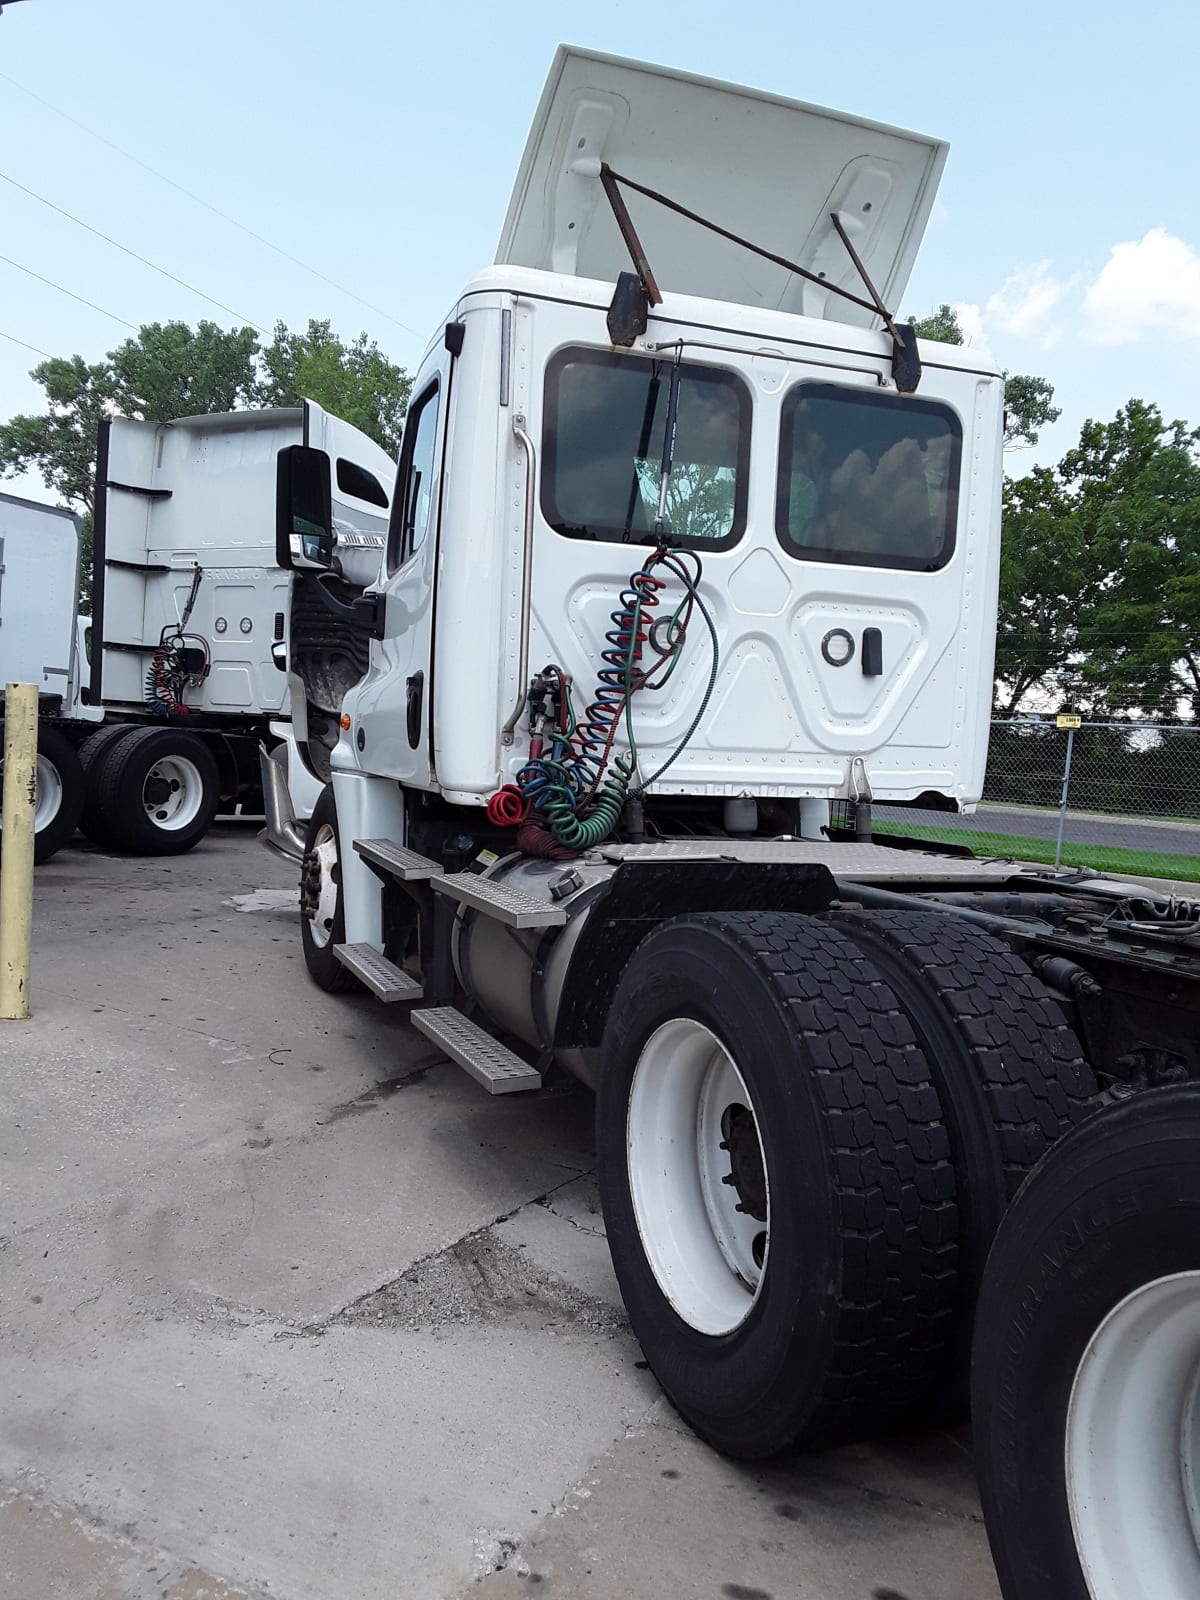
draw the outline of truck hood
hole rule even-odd
[[[597,174],[597,161],[853,293],[863,294],[862,284],[830,219],[836,210],[886,305],[896,314],[929,216],[948,147],[944,142],[788,99],[639,62],[562,46],[556,54],[523,154],[495,261],[611,282],[632,265]],[[879,324],[871,313],[627,190],[628,207],[661,289],[867,326]]]

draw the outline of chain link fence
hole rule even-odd
[[[994,719],[983,801],[971,817],[884,807],[875,809],[879,828],[964,844],[978,853],[1168,879],[1182,884],[1200,882],[1200,727],[1142,723],[1084,723],[1077,728],[1058,728],[1054,719]]]

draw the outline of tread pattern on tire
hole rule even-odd
[[[863,934],[862,945],[869,953],[872,937],[885,939],[934,990],[968,1050],[997,1140],[1007,1194],[1010,1200],[1042,1155],[1066,1132],[1096,1109],[1098,1092],[1095,1078],[1061,1006],[1023,961],[999,938],[953,914],[937,912],[873,911],[840,916],[838,926]]]
[[[838,1325],[820,1408],[805,1431],[806,1442],[858,1436],[903,1417],[941,1360],[953,1315],[957,1277],[957,1207],[948,1140],[927,1062],[891,989],[847,936],[811,918],[766,913],[707,916],[704,921],[723,927],[770,975],[774,990],[808,1048],[831,1157],[831,1175],[842,1242],[843,1278],[837,1289]]]
[[[102,845],[110,843],[110,834],[99,808],[98,781],[100,767],[115,746],[133,727],[128,724],[104,724],[85,739],[79,750],[84,784],[84,803],[79,825],[84,834],[95,843]]]

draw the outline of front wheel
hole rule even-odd
[[[323,789],[315,805],[307,829],[301,873],[300,903],[302,949],[307,970],[318,987],[328,993],[348,993],[359,987],[357,980],[336,958],[333,947],[345,940],[344,917],[336,807],[331,783]]]
[[[610,1248],[631,1324],[652,1370],[683,1417],[711,1444],[732,1456],[761,1457],[792,1447],[857,1439],[896,1422],[921,1403],[942,1361],[956,1292],[957,1213],[948,1143],[928,1065],[893,994],[866,957],[838,930],[804,916],[710,914],[678,918],[653,930],[636,950],[618,986],[606,1032],[597,1107],[599,1181]]]
[[[1200,1084],[1153,1090],[1099,1113],[1059,1142],[1043,1160],[1006,1216],[989,1261],[979,1304],[972,1381],[974,1449],[988,1534],[1005,1600],[1132,1600],[1194,1600],[1200,1593],[1200,1127]]]

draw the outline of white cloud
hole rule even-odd
[[[953,307],[965,344],[985,357],[991,359],[992,353],[983,322],[983,315],[978,304],[970,303],[955,303]]]
[[[1018,267],[988,299],[984,313],[987,325],[1001,334],[1035,341],[1045,346],[1057,342],[1061,329],[1050,319],[1075,281],[1056,278],[1051,271],[1052,262],[1046,260],[1029,266]]]
[[[953,306],[966,345],[990,360],[994,358],[993,340],[1003,345],[1007,338],[1021,338],[1046,347],[1056,343],[1062,331],[1054,315],[1077,280],[1055,278],[1049,260],[1016,268],[982,306],[977,303],[959,302]]]
[[[1200,338],[1200,255],[1184,241],[1160,227],[1149,230],[1140,241],[1125,241],[1114,246],[1104,267],[1085,293],[1084,308],[1090,320],[1090,335],[1099,343],[1113,345],[1134,341],[1156,328],[1169,328],[1175,335]]]

